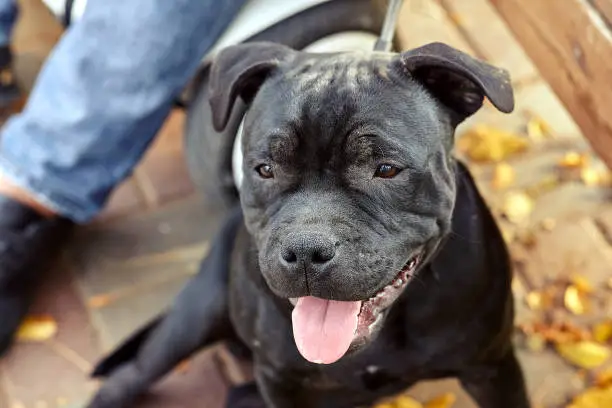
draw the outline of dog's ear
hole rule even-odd
[[[213,61],[210,72],[209,87],[209,100],[212,110],[213,126],[218,131],[222,131],[226,126],[236,99],[239,95],[246,103],[250,102],[265,79],[280,63],[291,58],[296,52],[290,48],[276,43],[260,42],[252,42],[228,47],[219,52]]]
[[[453,112],[457,124],[480,109],[485,95],[497,109],[505,113],[511,113],[514,108],[514,98],[509,73],[505,70],[489,65],[443,43],[431,43],[400,54],[398,61],[402,69],[428,89],[436,98]]]

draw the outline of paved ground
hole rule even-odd
[[[74,243],[40,294],[33,316],[50,315],[60,328],[55,338],[42,342],[20,343],[0,365],[0,408],[45,408],[80,407],[97,385],[86,377],[94,361],[136,327],[164,308],[196,269],[218,221],[215,209],[204,206],[192,187],[185,169],[182,148],[183,113],[173,112],[155,144],[132,176],[117,190],[101,218],[78,231]],[[517,272],[515,282],[517,322],[524,332],[534,322],[554,320],[550,315],[563,315],[562,307],[537,307],[547,289],[577,273],[597,288],[596,308],[582,320],[597,321],[612,314],[612,292],[605,292],[611,262],[612,212],[608,188],[583,182],[591,179],[579,165],[567,164],[560,169],[558,163],[568,152],[589,153],[589,148],[576,127],[486,0],[424,0],[408,2],[398,32],[405,48],[441,40],[512,70],[518,107],[513,115],[497,114],[489,105],[462,127],[459,136],[480,123],[531,137],[520,137],[527,145],[526,151],[506,160],[508,166],[468,161],[511,246]],[[232,360],[221,345],[205,351],[166,379],[142,403],[142,407],[222,407],[227,385],[240,382],[249,374]],[[517,329],[517,341],[534,403],[539,407],[561,407],[590,381],[594,372],[577,370],[558,356],[551,347],[534,347],[534,336],[524,338]],[[38,66],[61,32],[34,0],[23,0],[24,18],[16,34],[24,87],[31,85]],[[449,390],[457,395],[456,408],[474,407],[453,380],[418,385],[410,393],[424,401]],[[543,137],[532,117],[543,119],[549,126],[548,137]],[[508,168],[515,172],[512,186],[499,188],[507,178]],[[470,135],[458,138],[458,144],[469,139]],[[514,198],[514,206],[509,204],[509,192]]]

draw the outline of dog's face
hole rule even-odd
[[[455,126],[481,107],[485,95],[502,111],[512,111],[513,97],[507,74],[442,44],[432,44],[404,54],[303,54],[275,44],[258,43],[233,47],[221,52],[211,70],[211,104],[216,127],[222,130],[237,95],[252,103],[245,120],[242,144],[244,173],[240,194],[247,227],[258,247],[260,268],[272,292],[294,304],[293,327],[298,350],[310,361],[332,363],[348,351],[366,345],[380,328],[389,309],[423,263],[449,231],[455,196],[455,174],[451,155]]]

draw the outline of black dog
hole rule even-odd
[[[211,105],[216,129],[223,129],[238,96],[251,104],[245,120],[242,142],[244,175],[240,193],[241,209],[234,210],[218,235],[199,275],[187,286],[169,313],[142,330],[100,365],[95,374],[109,377],[89,407],[93,408],[121,408],[188,355],[211,342],[237,336],[252,351],[258,389],[268,408],[319,407],[341,408],[370,405],[378,399],[401,391],[420,380],[455,376],[482,408],[528,408],[523,378],[512,347],[513,309],[509,255],[496,225],[466,168],[452,157],[455,126],[481,108],[485,95],[501,112],[513,111],[513,96],[508,73],[437,42],[400,54],[376,53],[309,54],[266,42],[229,47],[218,55],[210,71]]]

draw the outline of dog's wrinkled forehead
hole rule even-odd
[[[335,55],[306,55],[281,67],[264,82],[255,99],[246,120],[247,137],[264,138],[273,133],[286,134],[288,130],[298,136],[316,137],[320,146],[325,146],[324,139],[341,138],[351,133],[375,134],[390,140],[404,141],[408,138],[415,143],[413,147],[452,142],[446,136],[451,136],[451,129],[435,99],[417,82],[398,77],[389,66],[390,57],[384,54],[347,53]]]
[[[381,88],[382,75],[380,73],[385,72],[387,68],[381,61],[366,58],[358,54],[342,54],[344,55],[327,56],[309,55],[302,59],[298,59],[284,66],[271,78],[262,87],[260,100],[270,104],[275,100],[284,103],[280,106],[276,105],[274,109],[300,109],[302,112],[287,112],[309,117],[309,113],[318,114],[345,115],[350,113],[346,109],[356,109],[360,106],[367,108],[367,95],[374,96],[376,88]]]
[[[283,74],[286,79],[300,85],[305,90],[321,91],[323,87],[334,85],[355,90],[377,78],[381,79],[388,78],[388,66],[389,58],[375,57],[362,53],[355,52],[335,55],[331,56],[311,55],[306,54],[304,58],[299,59],[286,67]]]
[[[393,81],[389,66],[389,58],[377,57],[361,53],[348,53],[331,56],[316,55],[297,60],[280,69],[278,73],[268,85],[277,92],[281,92],[280,97],[291,97],[293,104],[299,104],[306,112],[309,108],[321,114],[329,113],[338,115],[349,114],[346,109],[355,109],[367,117],[372,109],[380,117],[380,109],[376,109],[376,104],[392,100],[406,102],[405,94],[398,87],[406,88],[406,81]]]

